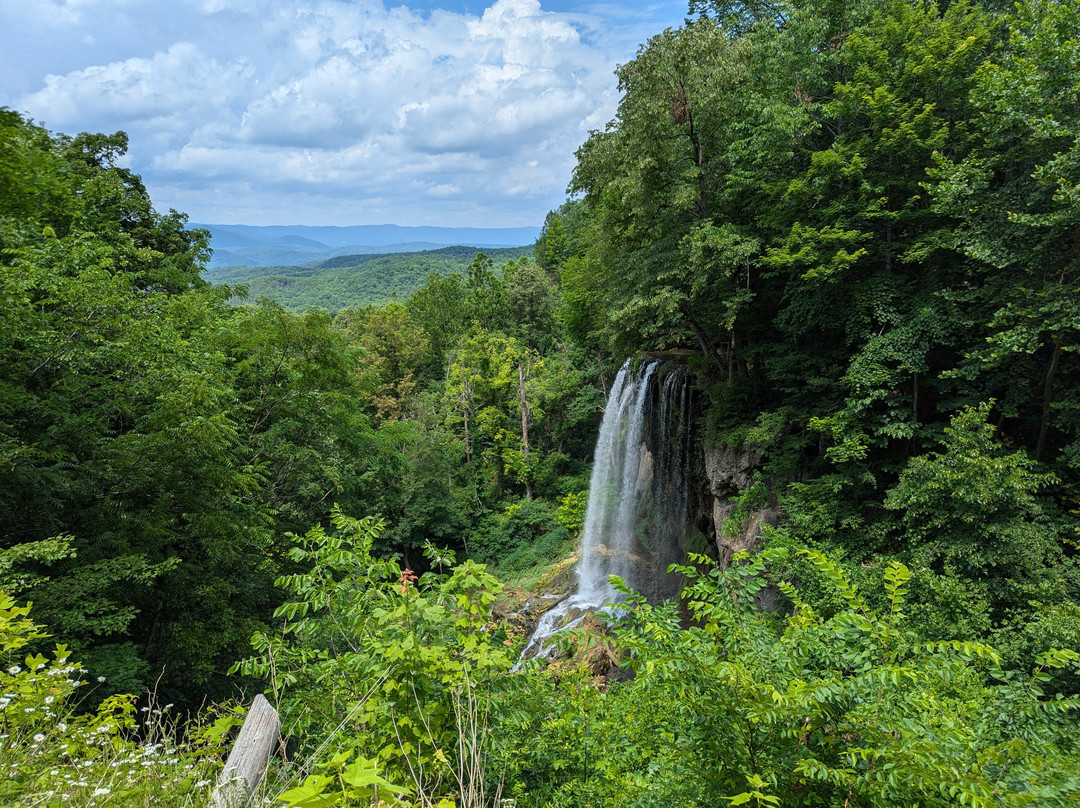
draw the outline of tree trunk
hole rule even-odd
[[[1051,362],[1044,385],[1042,416],[1035,455],[1036,461],[1042,461],[1051,413],[1052,393],[1052,386],[1062,349],[1063,338],[1060,336],[1055,339]]]
[[[689,313],[688,307],[683,307],[683,313],[687,316],[687,320],[699,342],[701,348],[704,355],[713,361],[722,376],[725,370],[720,354],[711,340],[705,332]]]
[[[471,465],[472,458],[471,455],[471,445],[469,429],[468,414],[467,408],[463,406],[464,438],[465,438],[466,458],[467,464]]]

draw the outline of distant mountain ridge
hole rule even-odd
[[[213,284],[243,285],[247,287],[251,301],[267,297],[294,311],[301,312],[317,306],[333,313],[347,306],[380,305],[392,299],[404,300],[433,273],[465,273],[469,264],[480,250],[474,247],[456,245],[429,250],[402,252],[370,252],[338,256],[299,265],[277,265],[261,266],[235,265],[207,268],[202,277]],[[483,250],[493,261],[498,271],[505,262],[532,255],[530,246],[487,248]]]
[[[293,266],[347,255],[380,254],[423,251],[450,246],[461,246],[484,249],[527,246],[534,243],[540,232],[540,227],[488,228],[385,225],[329,226],[281,225],[267,226],[191,223],[189,227],[210,230],[213,254],[208,267],[237,266]]]

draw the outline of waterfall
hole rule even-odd
[[[522,654],[522,659],[551,655],[550,639],[555,633],[577,626],[588,613],[595,613],[622,598],[608,580],[614,574],[653,600],[677,596],[677,581],[665,571],[670,563],[682,560],[689,521],[690,389],[687,368],[649,359],[635,371],[629,361],[620,369],[609,394],[595,449],[585,521],[583,526],[576,592],[543,614]]]
[[[641,468],[643,427],[645,422],[645,403],[649,383],[656,371],[656,363],[648,363],[635,376],[627,363],[620,371],[609,395],[594,455],[588,502],[582,536],[577,597],[580,603],[599,608],[616,597],[616,593],[609,583],[609,576],[615,574],[629,581],[632,577],[631,557],[636,516],[636,496]]]

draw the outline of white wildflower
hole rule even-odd
[[[8,673],[13,676],[21,672],[21,667],[18,665],[13,665],[8,669]]]

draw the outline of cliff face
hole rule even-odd
[[[776,526],[781,512],[775,508],[765,507],[752,511],[742,524],[733,524],[728,521],[736,507],[736,498],[752,485],[754,471],[761,468],[764,452],[758,447],[750,446],[734,449],[728,446],[702,447],[704,486],[711,498],[711,523],[708,532],[715,544],[721,567],[727,569],[734,554],[744,550],[754,550],[760,543],[760,538],[764,525]]]

